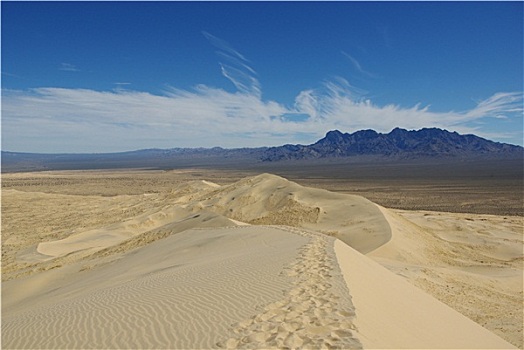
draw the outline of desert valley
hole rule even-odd
[[[409,180],[394,175],[401,169],[390,164],[389,176],[380,176],[372,167],[328,163],[320,167],[310,163],[279,163],[270,168],[192,167],[168,170],[136,169],[82,170],[6,173],[2,175],[2,348],[364,348],[523,348],[523,218],[520,211],[522,192],[509,191],[519,180],[513,176],[493,179],[480,170],[466,180],[441,173],[438,181],[427,172]],[[461,174],[476,164],[457,168]]]

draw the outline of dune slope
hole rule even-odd
[[[373,261],[361,255],[350,247],[337,240],[335,244],[335,250],[340,262],[342,271],[351,293],[356,315],[355,324],[357,331],[357,336],[365,348],[402,349],[410,348],[441,349],[507,349],[516,347],[444,304],[432,297]]]
[[[270,174],[263,174],[257,176],[244,179],[228,186],[224,186],[202,195],[193,195],[182,199],[186,207],[191,207],[195,210],[207,209],[236,220],[254,224],[279,224],[305,228],[336,237],[363,253],[371,251],[386,243],[391,237],[389,225],[376,205],[363,197],[345,194],[339,194],[320,189],[304,187],[281,177]]]
[[[82,271],[79,263],[5,283],[2,334],[3,348],[280,348],[412,348],[416,347],[447,348],[513,348],[508,343],[409,284],[338,240],[321,234],[286,227],[254,226],[239,226],[226,228],[192,229],[160,240],[127,253],[119,259]],[[28,291],[25,295],[18,295],[21,290]]]
[[[501,217],[490,215],[481,215],[403,211],[381,208],[392,229],[392,240],[367,255],[413,284],[520,348],[524,345],[523,332],[524,317],[523,270],[523,219],[519,217]]]
[[[522,335],[518,312],[522,307],[522,237],[517,232],[523,222],[498,218],[473,217],[463,218],[442,214],[393,211],[382,208],[363,198],[304,187],[277,176],[263,174],[223,186],[200,180],[174,186],[171,191],[144,195],[107,197],[28,193],[11,190],[3,192],[2,251],[2,348],[269,348],[443,348],[511,348],[510,344],[413,286],[417,286],[519,347]],[[370,257],[390,270],[377,266]]]
[[[61,269],[48,271],[28,278],[8,282],[3,285],[4,300],[2,333],[3,348],[211,348],[227,334],[229,324],[257,314],[257,306],[266,304],[281,297],[282,291],[289,287],[289,278],[278,273],[297,257],[297,249],[306,243],[307,239],[275,229],[247,227],[242,230],[224,229],[187,231],[150,244],[107,264],[80,272],[81,266],[77,264]],[[16,296],[20,290],[31,291],[24,297]]]

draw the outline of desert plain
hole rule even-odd
[[[319,171],[294,166],[273,171],[194,168],[167,170],[135,169],[35,172],[2,174],[2,348],[82,348],[311,348],[388,348],[501,348],[523,348],[523,246],[522,179],[482,177],[474,178],[449,177],[400,179],[392,168],[388,178],[372,170],[359,178],[356,170]]]

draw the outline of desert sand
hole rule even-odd
[[[522,217],[395,210],[383,208],[363,197],[304,187],[277,176],[265,174],[222,185],[206,181],[175,183],[166,191],[109,196],[54,193],[2,189],[2,348],[381,348],[522,348],[522,245]]]

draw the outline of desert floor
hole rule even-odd
[[[295,183],[273,175],[258,175],[248,171],[193,169],[166,171],[162,170],[70,171],[2,174],[2,345],[6,348],[90,348],[279,347],[392,348],[509,347],[500,338],[522,349],[523,345],[523,216],[499,214],[518,212],[517,198],[523,191],[507,184],[498,192],[494,183],[483,192],[474,190],[471,183],[441,180],[435,187],[416,181],[395,184],[373,181],[350,182],[328,177],[293,175]]]

